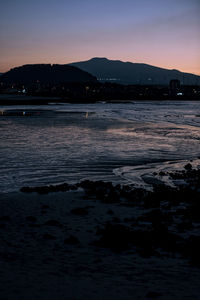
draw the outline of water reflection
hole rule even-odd
[[[200,152],[200,133],[199,118],[195,117],[200,110],[200,103],[166,103],[155,105],[155,103],[117,104],[75,105],[51,106],[51,110],[47,107],[41,110],[37,107],[21,107],[22,116],[1,116],[0,121],[0,160],[1,166],[0,173],[2,190],[6,191],[17,189],[26,184],[31,185],[57,183],[65,181],[74,182],[87,178],[117,181],[127,180],[112,171],[118,168],[127,167],[149,163],[192,158],[196,158]],[[32,112],[28,116],[27,112]]]

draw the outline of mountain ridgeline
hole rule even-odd
[[[30,84],[35,82],[55,84],[61,83],[80,82],[95,82],[97,81],[96,77],[74,66],[66,65],[62,65],[40,64],[26,65],[16,67],[5,73],[1,77],[1,81],[7,83],[15,83]]]
[[[77,62],[70,64],[71,65],[79,68],[91,74],[96,77],[99,81],[106,82],[114,82],[127,85],[131,84],[136,85],[136,84],[143,85],[168,85],[171,79],[178,79],[182,85],[200,85],[200,76],[188,73],[184,73],[177,70],[170,70],[153,66],[147,64],[139,63],[124,62],[117,60],[109,60],[106,58],[93,58],[87,61]]]
[[[8,84],[30,84],[38,82],[44,84],[74,83],[74,82],[78,83],[95,82],[107,82],[116,83],[124,85],[157,85],[168,86],[171,79],[178,79],[182,85],[200,85],[200,76],[188,73],[184,73],[177,70],[170,70],[157,67],[146,64],[140,63],[123,62],[118,60],[109,60],[106,58],[92,58],[91,60],[62,65],[54,64],[56,65],[46,64],[30,64],[16,67],[1,75],[1,82]]]

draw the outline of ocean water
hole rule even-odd
[[[42,106],[14,106],[10,107],[0,106],[0,189],[2,193],[19,190],[23,186],[31,186],[47,184],[55,184],[65,182],[72,183],[86,179],[111,181],[115,183],[129,183],[138,184],[137,171],[141,177],[145,170],[167,165],[172,167],[188,160],[198,161],[200,154],[200,102],[186,101],[182,102],[171,101],[159,102],[142,101],[129,103],[119,104],[98,103],[94,104],[66,104]]]

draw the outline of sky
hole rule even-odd
[[[9,0],[0,0],[0,72],[4,72],[13,67],[25,64],[40,63],[51,63],[66,64],[72,62],[87,60],[93,57],[105,57],[112,59],[149,64],[165,68],[183,71],[200,75],[200,0],[100,0]]]

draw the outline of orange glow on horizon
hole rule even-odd
[[[200,75],[200,63],[195,65],[195,64],[191,65],[185,61],[184,65],[179,62],[175,61],[173,65],[172,61],[172,59],[170,64],[166,62],[162,62],[161,59],[156,61],[152,59],[145,60],[137,59],[131,59],[130,57],[126,59],[122,58],[112,57],[107,57],[108,59],[113,60],[120,60],[126,62],[139,63],[143,63],[162,68],[172,70],[170,69],[175,69],[181,71],[181,72],[190,73],[198,75]],[[84,61],[98,56],[94,55],[96,56],[83,57],[79,59],[78,58],[64,59],[65,58],[59,59],[53,59],[45,57],[46,58],[39,58],[23,59],[19,59],[19,60],[1,63],[0,68],[0,72],[3,73],[8,71],[12,68],[28,64],[66,64],[74,62]],[[106,57],[105,55],[101,55],[97,57]]]
[[[19,1],[3,1],[0,12],[0,54],[0,72],[5,72],[14,67],[26,64],[46,63],[55,64],[64,64],[87,60],[93,57],[105,57],[109,59],[149,64],[155,66],[168,69],[176,69],[186,73],[200,74],[200,41],[199,37],[200,27],[200,0],[167,0],[163,1],[153,0],[127,0],[123,1],[109,0],[95,1],[89,0],[85,1],[41,0],[30,1],[21,0]]]

